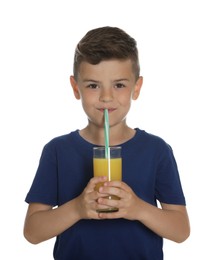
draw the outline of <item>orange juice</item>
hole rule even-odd
[[[109,181],[113,181],[117,180],[121,181],[122,177],[122,164],[121,151],[121,147],[117,146],[118,147],[110,147],[109,154],[109,158],[106,158],[106,154],[105,147],[94,147],[93,150],[93,158],[94,176],[97,177],[103,176],[107,176]],[[118,208],[109,208],[107,209],[102,209],[96,210],[99,212],[109,212],[118,211]],[[110,195],[106,198],[111,199],[118,200],[120,199],[116,196]],[[101,186],[104,184],[102,183],[98,183],[94,189],[98,191]]]
[[[108,159],[104,158],[95,158],[93,159],[94,169],[94,175],[95,177],[104,176],[111,177],[107,179],[110,181],[119,180],[123,179],[122,178],[122,159],[120,158],[111,158],[110,161],[110,176],[108,176]],[[97,191],[101,185],[102,187],[102,183],[98,184],[96,187]]]
[[[110,180],[109,178],[107,179],[112,181],[115,180],[121,180],[122,176],[122,159],[120,158],[112,158],[114,159],[110,159]],[[93,159],[94,167],[94,176],[108,176],[108,159],[102,158],[95,158]],[[98,212],[114,212],[119,210],[116,208],[110,208],[106,209],[98,210]],[[118,200],[120,199],[116,196],[111,195],[107,198],[110,199]],[[104,184],[102,183],[98,183],[95,188],[97,190]]]

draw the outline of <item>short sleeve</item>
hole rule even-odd
[[[156,198],[161,202],[169,204],[186,205],[186,203],[181,183],[177,165],[176,161],[173,154],[172,148],[167,144],[165,144],[162,149],[159,162],[158,165],[156,183]]]
[[[54,145],[50,142],[44,146],[39,163],[39,165],[35,176],[30,189],[26,197],[25,201],[28,203],[36,202],[54,206],[58,205],[57,200],[57,161],[55,149]]]

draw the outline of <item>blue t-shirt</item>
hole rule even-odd
[[[57,237],[54,249],[54,259],[61,260],[116,260],[120,259],[127,260],[159,260],[163,259],[163,239],[138,221],[131,221],[124,219],[116,219],[112,220],[82,220],[78,222]],[[39,166],[29,192],[26,197],[26,203],[36,202],[55,206],[59,206],[80,195],[90,179],[93,177],[93,145],[82,138],[77,130],[66,135],[55,138],[45,145],[40,160]],[[127,183],[140,198],[153,205],[157,206],[157,200],[164,203],[172,204],[185,205],[185,200],[181,185],[178,171],[171,147],[161,138],[150,134],[140,129],[136,128],[136,134],[132,139],[120,145],[122,148],[122,177],[124,182]]]

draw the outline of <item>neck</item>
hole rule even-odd
[[[135,134],[135,130],[127,126],[126,122],[121,123],[121,124],[113,126],[110,127],[110,146],[113,146],[121,144],[127,141],[132,138]],[[102,127],[98,127],[90,123],[84,128],[85,129],[80,130],[80,135],[87,141],[94,144],[104,146],[105,144],[104,128]]]

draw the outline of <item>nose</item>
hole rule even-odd
[[[111,102],[113,99],[113,95],[112,90],[108,88],[109,89],[105,89],[103,88],[101,92],[99,100],[102,102],[106,102],[104,103]]]

